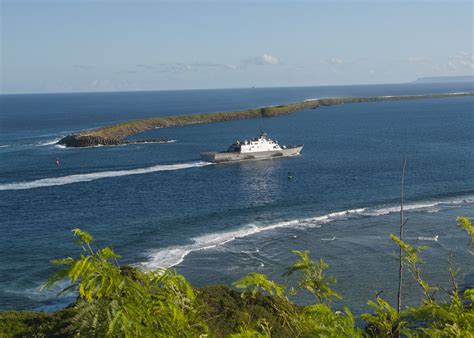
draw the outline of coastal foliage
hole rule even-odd
[[[298,282],[298,288],[305,290],[315,297],[317,302],[331,307],[332,299],[334,297],[340,299],[343,297],[337,293],[331,288],[331,284],[337,283],[334,277],[325,275],[325,270],[330,266],[322,259],[315,261],[311,260],[310,255],[308,251],[300,251],[296,250],[292,251],[300,257],[288,270],[286,274],[289,276],[299,272],[301,276]]]
[[[78,290],[79,299],[74,306],[76,312],[71,321],[69,328],[70,332],[77,332],[84,335],[101,336],[152,336],[156,331],[170,336],[185,335],[197,335],[207,332],[207,327],[200,317],[193,288],[188,284],[184,277],[171,270],[161,269],[149,272],[145,272],[132,268],[121,268],[116,260],[120,257],[110,247],[94,250],[91,245],[94,238],[86,232],[75,228],[73,231],[82,249],[81,255],[76,259],[70,257],[54,261],[52,263],[64,267],[47,282],[46,287],[54,285],[58,281],[66,277],[71,284],[68,288]]]
[[[361,336],[361,331],[355,327],[354,317],[348,308],[344,306],[344,312],[331,310],[331,297],[343,298],[330,288],[335,282],[334,277],[326,276],[324,272],[328,266],[323,260],[312,261],[308,251],[293,251],[300,257],[288,270],[286,274],[289,277],[298,271],[302,275],[297,282],[299,287],[289,290],[289,295],[285,294],[288,285],[282,285],[270,280],[265,275],[253,272],[233,285],[244,290],[241,297],[254,297],[260,292],[267,294],[280,301],[271,305],[280,318],[281,325],[287,328],[294,337],[334,336],[357,337]],[[296,294],[299,290],[305,290],[315,297],[317,303],[300,308],[293,306],[287,297]],[[266,338],[272,335],[264,335],[268,326],[262,326],[258,320],[253,326],[246,324],[244,328],[247,335],[241,337],[259,337],[263,334]]]
[[[464,217],[461,217],[457,218],[457,226],[462,229],[463,229],[467,232],[470,237],[469,246],[474,245],[474,226],[473,226],[471,221],[468,219]]]
[[[62,336],[187,337],[232,337],[236,338],[279,337],[397,337],[401,335],[409,337],[474,337],[474,290],[471,286],[461,291],[457,279],[460,270],[455,267],[451,257],[449,270],[452,288],[447,299],[442,301],[435,299],[435,294],[439,289],[427,283],[423,277],[421,255],[427,247],[417,247],[404,241],[392,234],[391,239],[402,251],[402,263],[421,292],[422,297],[419,307],[406,307],[399,313],[389,302],[378,295],[367,303],[373,308],[373,312],[360,315],[366,326],[356,325],[356,320],[349,308],[338,305],[338,309],[333,309],[333,300],[343,297],[333,289],[337,280],[325,273],[329,265],[321,259],[313,260],[308,251],[294,251],[298,258],[287,270],[284,284],[270,280],[266,275],[252,272],[233,284],[240,292],[218,285],[196,290],[180,275],[173,270],[163,269],[145,272],[133,267],[118,265],[119,256],[109,247],[93,249],[94,238],[88,233],[79,229],[73,229],[82,253],[76,258],[69,257],[54,261],[60,268],[50,279],[44,287],[51,287],[64,278],[70,283],[64,292],[75,290],[78,295],[76,302],[69,307],[51,314],[23,312],[10,312],[0,313],[0,336]],[[305,306],[297,306],[289,299],[300,292],[309,293],[314,302]],[[469,247],[473,246],[471,221],[466,218],[458,218],[458,226],[466,231],[470,237]]]

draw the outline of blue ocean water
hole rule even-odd
[[[474,97],[351,104],[301,111],[288,116],[149,131],[135,138],[169,138],[177,141],[169,144],[138,144],[122,146],[66,149],[54,144],[60,137],[72,132],[135,118],[243,109],[299,101],[312,98],[379,95],[394,95],[474,91],[471,83],[457,84],[416,84],[151,92],[17,95],[0,95],[0,228],[2,236],[0,247],[0,309],[52,309],[66,304],[71,298],[57,298],[53,291],[40,292],[39,287],[54,270],[49,260],[77,254],[70,229],[79,227],[91,232],[97,239],[95,246],[110,245],[124,257],[123,261],[147,269],[172,265],[196,286],[218,283],[230,284],[250,271],[259,271],[279,280],[294,258],[293,249],[310,250],[315,258],[324,258],[330,265],[329,271],[338,278],[337,290],[345,296],[344,301],[358,312],[366,309],[366,302],[382,289],[388,300],[394,300],[397,274],[396,249],[388,234],[398,231],[398,203],[402,162],[405,155],[408,162],[406,181],[407,239],[413,243],[427,245],[425,273],[430,282],[444,286],[450,285],[446,268],[451,249],[456,262],[464,271],[464,285],[474,282],[473,258],[467,252],[467,236],[455,226],[457,216],[474,217]],[[282,144],[305,144],[301,157],[233,164],[215,165],[200,161],[199,152],[224,149],[235,140],[256,136],[261,127]],[[419,297],[416,286],[407,279],[407,299],[415,305]],[[293,180],[287,180],[287,172],[292,172]],[[55,159],[60,158],[61,166],[56,166]]]

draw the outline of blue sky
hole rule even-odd
[[[47,1],[1,0],[1,93],[146,90],[290,86],[404,82],[427,76],[471,75],[474,71],[473,48],[473,6],[471,1],[341,1],[205,1],[82,1],[76,0]]]

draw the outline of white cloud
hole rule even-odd
[[[449,61],[447,64],[447,68],[451,70],[457,70],[457,65],[453,62]]]
[[[137,64],[136,67],[137,68],[149,70],[150,69],[154,69],[155,67],[155,66],[148,64]]]
[[[241,61],[245,65],[276,65],[280,64],[280,60],[276,57],[266,53],[261,56],[248,59]]]
[[[272,65],[276,65],[280,63],[279,59],[269,54],[265,54],[261,57],[264,64]]]
[[[161,73],[181,73],[185,72],[196,71],[197,69],[192,67],[189,65],[184,63],[178,62],[176,63],[163,63],[158,65],[156,72]]]
[[[233,70],[237,68],[235,65],[229,64],[223,64],[207,62],[184,63],[180,62],[176,62],[172,63],[146,64],[136,64],[135,69],[129,70],[123,70],[118,73],[133,73],[142,72],[165,73],[173,73],[175,74],[189,72],[195,72],[203,70]]]
[[[463,71],[470,70],[472,71],[474,68],[474,54],[461,51],[450,57],[448,58],[447,67],[451,70],[459,70]]]
[[[81,86],[80,91],[100,92],[103,91],[120,91],[139,90],[140,88],[136,83],[125,80],[109,79],[95,79],[88,83],[83,86]]]
[[[406,59],[409,63],[416,64],[426,64],[432,61],[430,60],[432,59],[425,57],[415,56],[411,56]]]
[[[208,62],[198,62],[190,65],[192,68],[209,69],[234,69],[237,67],[236,66],[229,64],[210,63]]]
[[[119,89],[122,86],[117,84],[119,83],[115,83],[115,81],[107,79],[95,79],[85,86],[88,90],[93,91],[108,91],[115,90]]]
[[[342,65],[346,63],[343,59],[334,57],[330,58],[326,58],[322,60],[321,59],[321,63],[332,65]]]
[[[90,70],[94,68],[95,67],[91,65],[75,64],[77,65],[73,65],[73,67],[75,70],[84,71]]]

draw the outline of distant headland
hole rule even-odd
[[[467,92],[465,93],[449,93],[414,95],[392,96],[355,97],[337,98],[323,98],[309,99],[302,102],[293,103],[285,105],[271,106],[232,112],[219,112],[199,114],[159,117],[133,120],[112,125],[92,130],[83,131],[75,134],[68,135],[60,140],[58,144],[68,147],[89,147],[103,145],[116,145],[150,141],[127,141],[126,139],[131,136],[148,130],[183,126],[195,124],[212,123],[236,120],[279,116],[286,115],[299,110],[308,109],[315,109],[321,106],[328,106],[351,103],[385,101],[405,100],[442,98],[466,96],[474,96],[474,92]],[[152,142],[166,142],[166,140],[152,140]]]
[[[474,84],[474,76],[468,75],[470,76],[445,76],[429,77],[425,77],[419,78],[414,81],[414,83],[448,83],[473,82]]]

